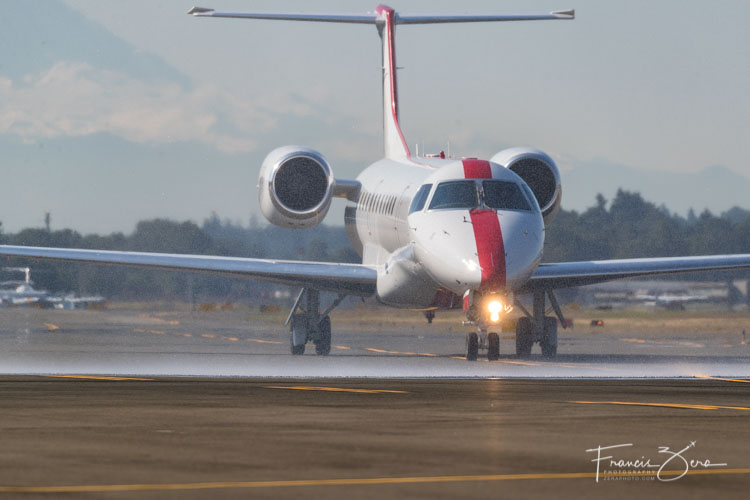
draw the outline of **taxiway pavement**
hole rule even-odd
[[[581,498],[746,498],[750,483],[750,402],[746,382],[715,380],[633,381],[547,380],[383,380],[195,379],[107,380],[83,377],[0,377],[0,496],[44,494],[48,497],[103,498]],[[652,467],[601,464],[598,483],[595,458],[612,456],[617,461],[649,460]],[[598,453],[596,448],[630,444]]]
[[[706,498],[747,498],[750,482],[750,376],[747,347],[739,337],[713,333],[656,335],[619,333],[594,334],[561,333],[560,357],[547,361],[536,355],[521,361],[512,356],[512,336],[503,337],[501,360],[470,363],[461,359],[462,331],[413,325],[396,331],[341,329],[335,332],[332,356],[290,356],[283,326],[241,321],[241,315],[19,310],[0,310],[0,497],[30,496],[112,498],[300,498],[372,498],[395,497],[438,498]]]
[[[744,343],[740,334],[702,332],[678,334],[584,333],[568,330],[559,332],[559,355],[553,360],[542,358],[536,347],[529,359],[515,358],[514,334],[501,334],[501,358],[493,363],[483,359],[471,364],[464,359],[465,329],[415,323],[395,327],[361,329],[347,325],[334,325],[332,355],[317,357],[311,344],[303,357],[289,356],[289,331],[279,322],[246,320],[241,313],[200,314],[116,311],[58,311],[23,309],[0,310],[0,373],[13,375],[78,373],[102,375],[277,377],[472,378],[556,378],[697,377],[750,378],[750,345]]]

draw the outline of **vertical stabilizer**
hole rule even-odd
[[[380,4],[376,9],[378,17],[377,25],[382,42],[382,62],[384,121],[384,153],[386,158],[405,158],[410,156],[410,152],[400,127],[399,117],[395,52],[395,11],[391,8]]]
[[[399,15],[392,8],[385,5],[377,5],[375,13],[361,14],[335,14],[227,12],[216,11],[210,8],[194,7],[187,13],[197,17],[233,18],[248,19],[362,24],[376,24],[382,41],[382,65],[384,120],[384,147],[385,157],[396,159],[409,158],[411,154],[400,128],[398,102],[395,53],[395,25],[459,23],[523,21],[548,20],[568,20],[576,18],[574,10],[554,12],[547,14],[498,15],[494,14],[476,15],[472,14],[450,15],[433,14],[413,15]]]

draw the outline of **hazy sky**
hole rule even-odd
[[[381,155],[380,49],[376,29],[370,26],[194,18],[185,14],[194,1],[88,0],[17,2],[3,0],[6,15],[0,26],[0,140],[4,174],[0,189],[0,219],[7,231],[43,223],[44,210],[52,210],[53,225],[86,231],[130,231],[139,219],[162,216],[200,221],[215,209],[221,216],[244,222],[257,210],[257,170],[266,153],[279,145],[301,143],[320,150],[331,160],[337,177],[352,177]],[[576,21],[423,26],[399,26],[397,40],[402,125],[408,141],[438,151],[450,140],[455,156],[488,156],[505,147],[530,144],[549,152],[560,164],[566,194],[565,173],[596,161],[657,172],[693,173],[718,165],[750,178],[750,33],[745,25],[747,2],[512,0],[503,2],[485,1],[447,1],[402,1],[391,5],[404,13],[438,12],[531,13],[576,8]],[[363,12],[373,10],[377,2],[347,1],[267,1],[211,0],[204,5],[218,10]],[[726,197],[718,190],[695,202],[696,208],[725,209]],[[594,194],[565,198],[564,207],[579,209],[592,204]],[[328,223],[341,223],[339,209],[330,214]],[[678,193],[663,193],[667,205]]]

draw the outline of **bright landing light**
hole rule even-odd
[[[491,300],[488,305],[488,309],[491,314],[490,318],[492,322],[499,322],[499,313],[503,310],[503,306],[501,302],[496,300]]]

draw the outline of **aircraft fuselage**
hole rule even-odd
[[[364,264],[378,266],[377,296],[380,301],[393,306],[413,308],[458,308],[466,291],[507,295],[527,281],[533,274],[541,259],[544,240],[544,225],[541,212],[530,190],[519,176],[500,165],[476,159],[415,158],[404,160],[382,159],[364,170],[357,179],[361,185],[358,200],[346,208],[345,222],[352,244],[362,255]]]

